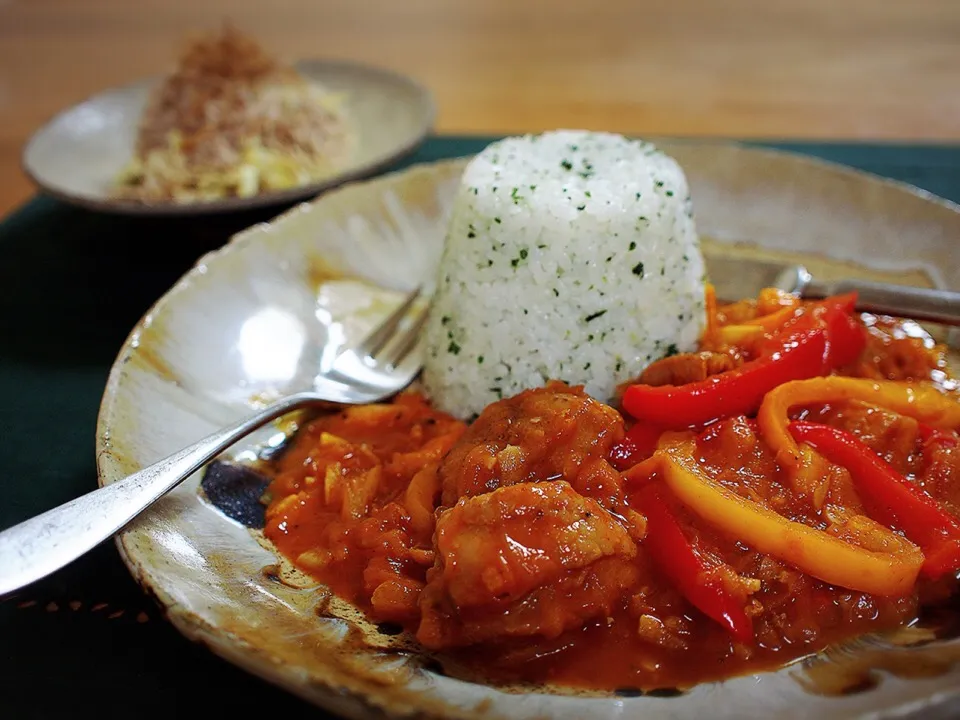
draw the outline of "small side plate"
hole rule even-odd
[[[132,156],[138,124],[150,90],[160,79],[149,79],[99,94],[57,115],[37,131],[26,144],[22,158],[24,170],[44,192],[71,203],[93,209],[117,213],[147,215],[179,215],[217,213],[296,202],[348,181],[368,177],[415,150],[432,129],[436,110],[430,91],[412,79],[386,70],[341,61],[303,60],[295,65],[305,77],[345,96],[345,110],[356,135],[357,147],[349,164],[328,178],[291,189],[245,197],[183,203],[169,202],[145,204],[115,198],[112,191],[113,181]]]

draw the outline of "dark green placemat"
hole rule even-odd
[[[232,232],[275,215],[279,209],[206,219],[150,219],[107,216],[70,207],[48,198],[36,198],[0,224],[0,481],[3,485],[0,528],[6,527],[95,487],[94,434],[98,404],[110,365],[127,333],[145,311],[202,254],[224,243]],[[110,542],[65,570],[0,603],[1,718],[70,716],[87,709],[101,717],[201,715],[260,712],[325,714],[235,668],[182,638],[135,586]],[[960,202],[960,147],[790,143],[771,145],[828,159],[914,184]],[[481,149],[490,138],[432,137],[406,164],[469,154]]]

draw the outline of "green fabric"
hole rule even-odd
[[[38,196],[0,224],[0,437],[4,443],[0,471],[5,490],[0,509],[0,528],[11,525],[95,487],[94,430],[99,401],[110,364],[131,327],[151,305],[199,256],[225,242],[231,233],[276,214],[278,209],[205,219],[149,219],[108,216],[75,208]],[[134,584],[110,542],[70,567],[0,603],[0,661],[4,664],[0,716],[12,718],[70,716],[90,708],[100,717],[184,715],[190,717],[235,711],[290,713],[307,709],[302,702],[236,669],[182,638]],[[831,160],[917,185],[960,202],[960,147],[787,142],[766,144]],[[475,153],[491,138],[434,137],[401,165]]]

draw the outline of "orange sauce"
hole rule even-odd
[[[373,621],[398,624],[427,644],[454,674],[504,683],[553,683],[600,690],[660,692],[783,664],[848,638],[913,622],[930,596],[940,600],[955,590],[950,580],[931,589],[921,583],[901,597],[877,597],[826,584],[712,529],[673,499],[669,505],[686,536],[737,574],[757,583],[746,607],[755,631],[752,642],[742,643],[688,602],[643,550],[643,514],[618,472],[652,453],[657,429],[629,434],[647,440],[626,448],[623,422],[612,409],[596,410],[574,390],[553,390],[561,395],[533,395],[490,410],[488,434],[435,410],[416,392],[403,393],[390,404],[349,408],[314,420],[302,429],[291,448],[274,463],[265,534],[295,565],[366,611]],[[719,483],[791,519],[818,527],[825,519],[789,488],[751,418],[733,417],[699,429],[697,444],[702,468]],[[865,406],[844,404],[798,409],[797,414],[851,431],[950,509],[960,505],[960,451],[925,448],[915,421]],[[844,374],[898,380],[948,381],[942,351],[913,325],[867,316],[868,348]],[[589,531],[603,514],[612,545],[638,547],[634,555],[609,553],[580,566],[566,560],[597,552],[564,535],[550,516],[575,511]],[[778,306],[776,297],[716,309],[710,326],[744,322]],[[720,372],[751,357],[752,347],[723,347],[706,337],[703,349],[732,359],[719,361]],[[533,482],[553,484],[562,479],[545,517],[526,488]],[[458,572],[453,563],[476,569],[486,587],[504,588],[484,599],[473,577],[461,577],[437,589],[440,578]],[[709,372],[710,358],[664,366],[654,373]],[[528,557],[517,566],[500,543],[515,543],[526,542]],[[837,497],[852,510],[860,509],[856,493],[840,483]],[[517,476],[490,471],[493,456]],[[560,401],[554,418],[547,406],[531,406]],[[563,448],[580,449],[573,464]],[[494,510],[504,516],[500,524],[488,520]],[[537,426],[522,425],[534,412]],[[486,502],[496,493],[501,505]]]

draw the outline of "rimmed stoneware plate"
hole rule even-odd
[[[702,685],[676,697],[581,696],[536,690],[518,694],[465,682],[424,669],[396,652],[396,637],[380,635],[347,608],[334,604],[330,617],[318,616],[319,591],[276,582],[275,557],[248,529],[226,518],[198,495],[198,474],[161,501],[120,535],[119,547],[134,577],[160,600],[175,627],[229,660],[317,704],[349,717],[401,716],[471,718],[694,718],[904,716],[945,717],[957,712],[960,692],[960,643],[948,640],[907,647],[877,637],[771,672]],[[463,161],[432,164],[337,189],[266,224],[252,227],[203,259],[163,297],[133,331],[112,368],[100,411],[97,440],[100,482],[108,484],[192,442],[316,372],[323,359],[316,355],[325,338],[358,336],[378,320],[398,294],[433,274],[442,243],[444,226]],[[729,145],[691,142],[661,145],[683,165],[690,181],[700,233],[734,252],[802,256],[819,273],[847,272],[960,288],[960,208],[910,188],[796,156]],[[270,428],[234,451],[236,457],[276,438],[279,427]],[[867,673],[862,683],[856,674],[834,684],[830,679],[851,671]]]
[[[36,132],[24,147],[22,161],[25,171],[43,191],[65,201],[93,209],[118,213],[146,215],[175,215],[217,213],[284,204],[308,198],[347,181],[369,176],[417,149],[434,125],[435,109],[430,91],[411,78],[383,69],[343,61],[303,60],[295,65],[306,78],[344,96],[344,108],[357,143],[350,160],[327,178],[287,190],[263,193],[254,196],[199,202],[140,203],[114,198],[112,186],[117,176],[132,157],[138,124],[155,78],[103,92],[57,115]]]

